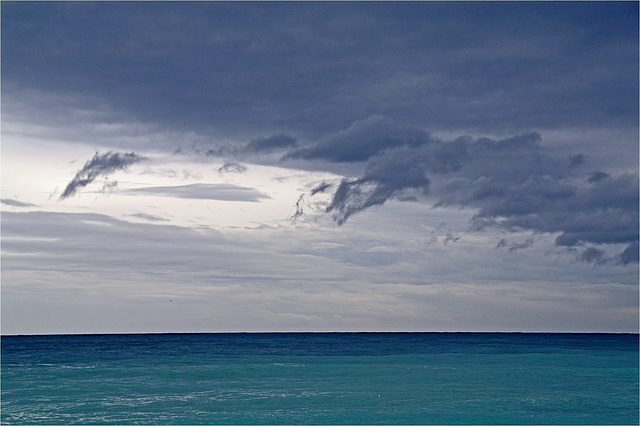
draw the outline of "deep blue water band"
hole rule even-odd
[[[419,333],[232,333],[228,334],[135,334],[113,335],[2,336],[2,423],[11,424],[505,424],[638,424],[638,334]]]

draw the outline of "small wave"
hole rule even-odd
[[[424,368],[434,370],[456,370],[460,369],[460,367],[448,366],[436,366],[426,365],[422,367]]]
[[[62,365],[58,368],[65,369],[75,369],[73,370],[80,369],[93,369],[97,367],[94,365],[81,366],[67,365]]]

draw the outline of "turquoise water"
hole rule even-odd
[[[2,377],[1,421],[8,424],[639,424],[638,335],[616,334],[367,333],[191,334],[24,336],[2,336]]]

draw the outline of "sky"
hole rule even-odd
[[[499,331],[638,332],[638,228],[639,48],[638,2],[441,2],[1,2],[1,334],[316,331]]]

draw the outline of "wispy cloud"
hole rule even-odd
[[[125,194],[141,194],[161,196],[192,199],[250,202],[257,202],[271,197],[252,188],[223,183],[218,184],[194,184],[174,186],[158,186],[129,189],[122,192]]]
[[[247,171],[247,167],[241,164],[234,162],[227,162],[217,169],[220,174],[229,173],[243,173]]]
[[[501,248],[508,247],[508,252],[513,252],[531,247],[535,242],[534,238],[529,238],[520,243],[514,242],[509,243],[506,239],[502,239],[497,245],[497,248]]]
[[[148,214],[142,213],[136,213],[129,216],[134,217],[146,220],[152,222],[168,222],[169,220],[165,218],[155,215]]]
[[[310,210],[316,213],[326,209],[326,202],[315,199],[313,198],[318,194],[326,193],[324,192],[333,185],[324,181],[307,192],[301,194],[296,202],[296,212],[289,218],[294,221],[306,215],[305,210]]]
[[[328,183],[323,181],[322,183],[315,187],[311,190],[310,195],[313,196],[319,193],[324,193],[327,189],[331,187],[332,185]]]
[[[37,205],[32,203],[18,201],[18,200],[4,198],[0,200],[1,203],[4,204],[15,207],[37,207]]]
[[[118,153],[108,152],[104,154],[96,153],[92,159],[86,162],[82,169],[78,171],[72,180],[67,186],[60,197],[61,200],[69,197],[75,194],[77,190],[85,187],[93,182],[97,178],[101,176],[108,176],[109,174],[119,170],[125,170],[131,165],[144,160],[145,158],[138,155],[133,152],[129,153]]]

